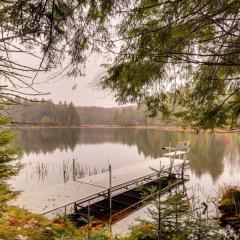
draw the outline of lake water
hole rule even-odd
[[[190,181],[187,187],[197,188],[202,198],[216,193],[219,187],[225,184],[240,184],[240,134],[237,133],[231,134],[220,133],[216,134],[197,134],[190,132],[172,132],[156,130],[120,128],[115,129],[111,128],[87,128],[68,129],[45,128],[41,129],[28,129],[18,130],[18,137],[14,144],[22,149],[22,155],[20,159],[24,166],[19,175],[9,180],[15,190],[31,191],[43,187],[65,182],[72,179],[72,166],[73,160],[75,158],[78,178],[105,171],[110,163],[114,169],[123,167],[128,165],[161,157],[163,153],[162,147],[171,144],[173,147],[178,141],[191,140],[191,149],[188,158],[190,161],[190,168],[187,173],[190,174]]]

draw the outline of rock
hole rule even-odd
[[[229,225],[233,228],[236,229],[240,229],[240,214],[238,213],[239,214],[231,215],[223,215],[220,219],[223,224],[223,226]]]
[[[28,240],[28,236],[25,236],[21,234],[18,234],[15,239],[18,240]]]
[[[223,199],[225,200],[220,201],[220,204],[218,208],[222,214],[229,214],[234,213],[236,212],[236,208],[234,202],[233,204],[232,200],[228,199]]]
[[[232,227],[232,228],[236,230],[240,229],[240,191],[239,187],[230,187],[230,186],[224,188],[222,194],[222,199],[219,203],[219,207],[218,208],[222,214],[221,218],[220,219],[223,227],[228,225]]]

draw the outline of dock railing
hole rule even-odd
[[[149,174],[139,178],[134,179],[125,183],[124,183],[114,186],[111,187],[111,197],[113,197],[120,194],[130,190],[138,187],[138,186],[146,184],[150,182],[155,181],[161,178],[168,177],[169,177],[169,172],[170,170],[172,174],[174,174],[176,179],[180,179],[183,181],[190,179],[188,175],[184,175],[184,168],[186,167],[187,163],[184,161],[183,163],[176,165],[172,168],[167,168],[162,170],[161,172],[161,176],[159,176],[157,172],[153,172],[152,174]],[[74,210],[77,207],[86,207],[86,206],[108,198],[109,196],[109,188],[105,187],[102,188],[106,188],[105,189],[80,200],[71,202],[56,208],[54,208],[42,213],[42,215],[44,215],[55,212],[59,211],[65,215],[67,214],[67,208],[72,206]]]
[[[132,213],[132,212],[128,210],[135,209],[139,209],[141,207],[146,206],[144,205],[149,204],[150,201],[159,194],[163,195],[164,194],[173,188],[178,185],[182,182],[182,180],[178,180],[174,182],[166,187],[165,187],[159,191],[157,191],[146,197],[134,204],[126,208],[121,211],[118,212],[112,216],[113,222],[115,218],[116,219],[120,220],[123,215],[125,218],[128,212]],[[187,178],[186,176],[185,181],[189,180],[188,176]]]

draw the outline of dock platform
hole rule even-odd
[[[31,212],[39,214],[47,214],[60,209],[65,209],[65,213],[68,206],[80,206],[86,207],[87,205],[106,200],[109,196],[109,172],[103,173],[83,178],[78,180],[43,188],[30,192],[23,192],[15,199],[8,204],[23,208]],[[126,167],[112,170],[111,198],[135,189],[140,185],[144,185],[156,181],[159,177],[159,173],[158,173],[152,169],[160,170],[160,165],[162,169],[161,173],[161,177],[167,177],[169,173],[169,168],[175,170],[175,174],[180,174],[180,171],[188,161],[183,162],[183,160],[176,159],[172,162],[168,157],[164,157],[154,160],[149,160],[136,164],[130,165]]]

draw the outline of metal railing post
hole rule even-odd
[[[90,223],[91,219],[90,206],[90,202],[89,200],[88,207],[88,240],[92,239],[91,238],[91,228]]]
[[[109,197],[109,234],[111,237],[112,233],[112,167],[109,163],[109,193],[108,191]]]

